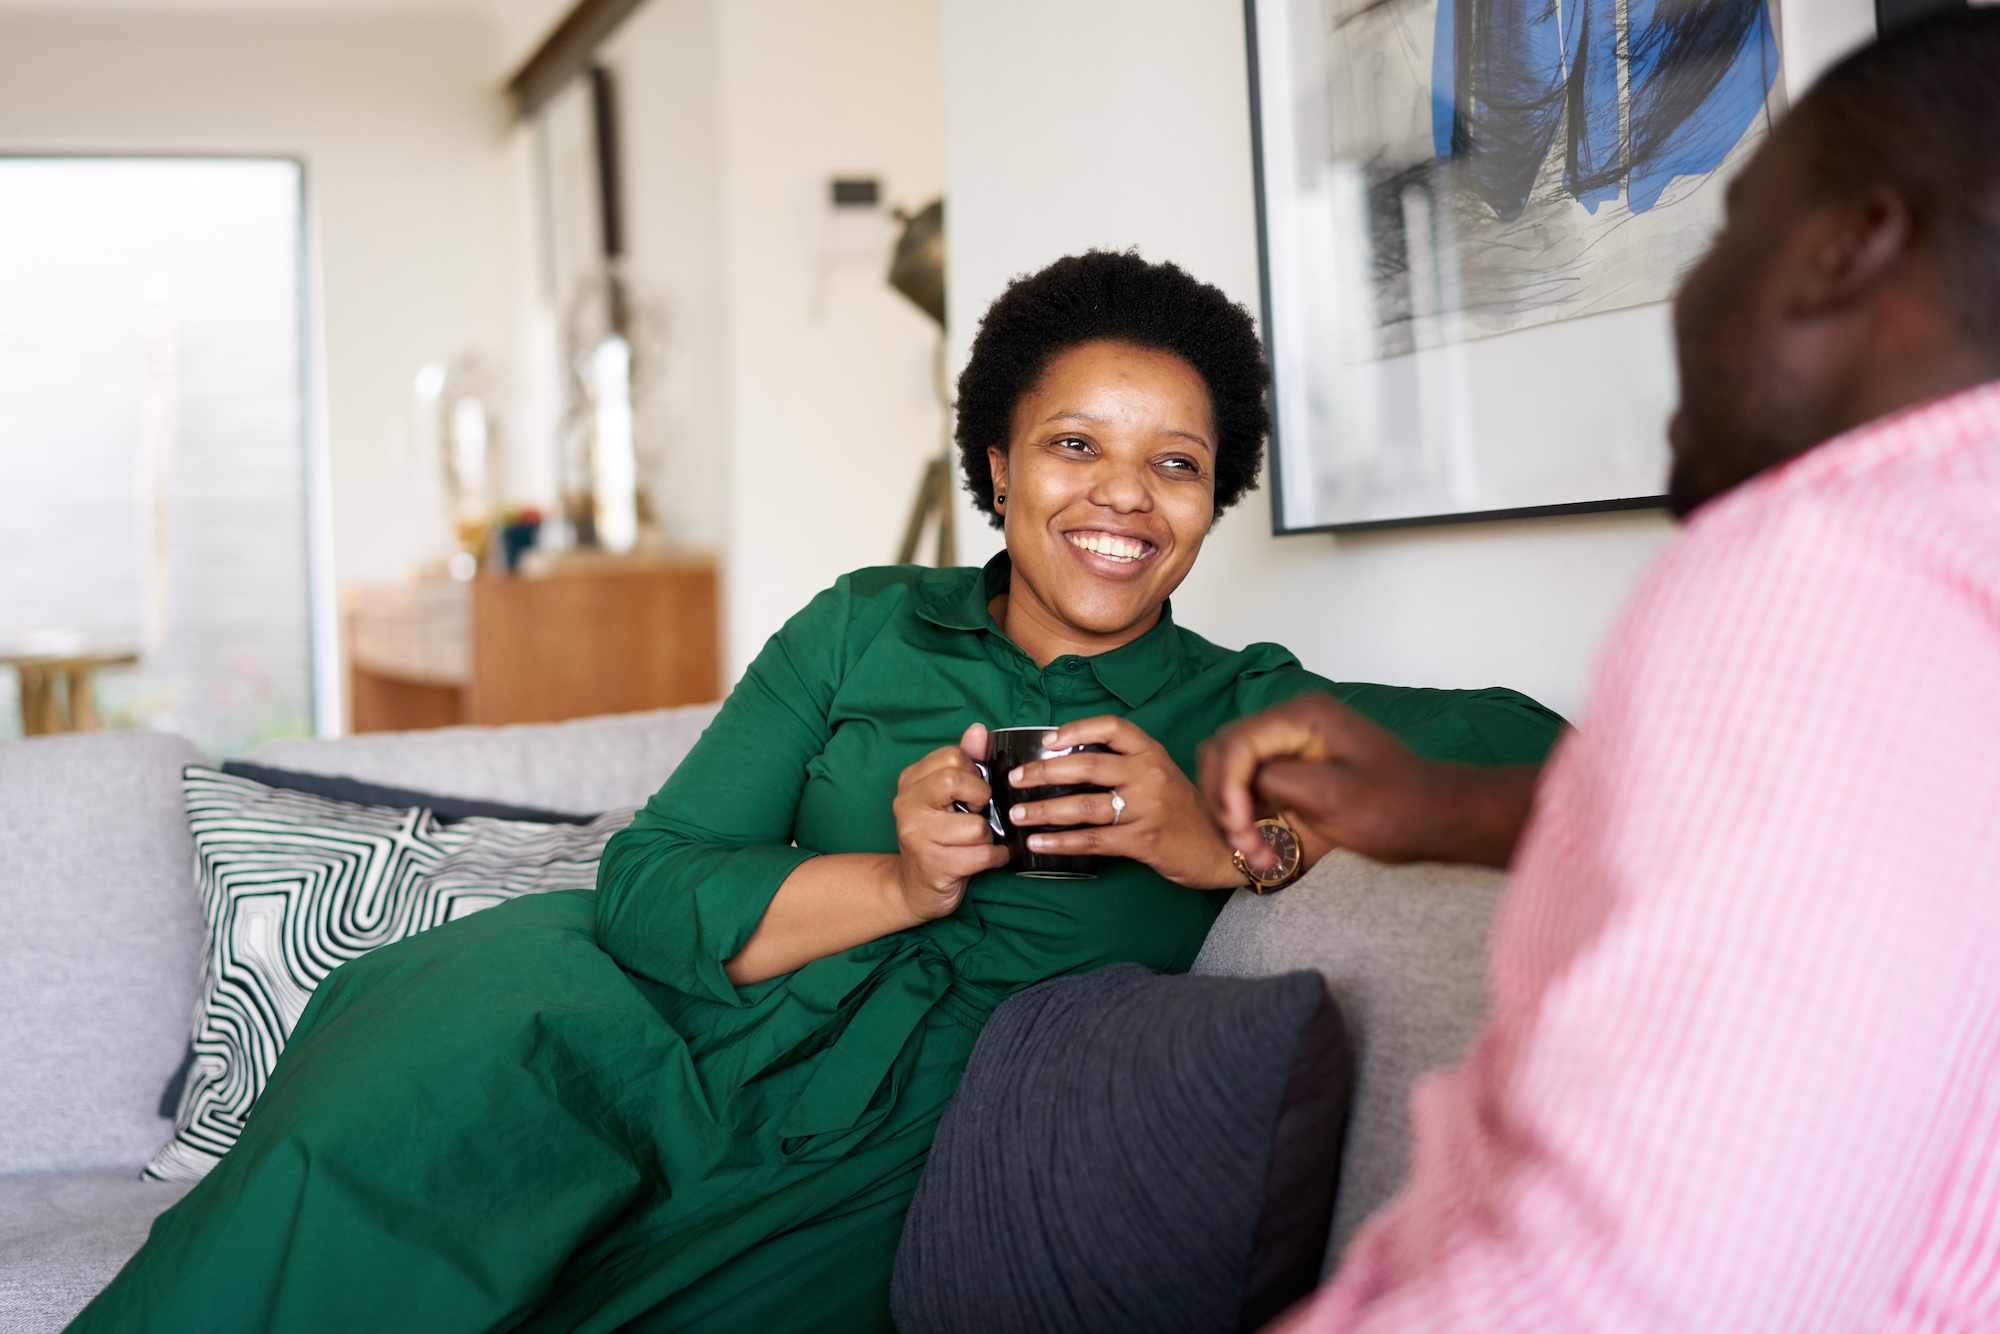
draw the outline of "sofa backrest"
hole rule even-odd
[[[1426,864],[1391,867],[1336,850],[1295,885],[1263,898],[1240,890],[1222,912],[1192,970],[1197,973],[1240,976],[1314,968],[1322,973],[1349,1026],[1359,1067],[1345,1134],[1326,1270],[1330,1271],[1358,1225],[1399,1190],[1407,1172],[1409,1134],[1406,1107],[1410,1085],[1425,1071],[1457,1063],[1485,1015],[1484,959],[1488,929],[1505,876],[1479,867]]]
[[[447,728],[413,732],[370,734],[334,739],[298,739],[267,742],[248,754],[246,760],[276,768],[341,776],[419,791],[587,815],[644,804],[686,755],[721,705],[711,704],[546,724]]]
[[[152,732],[100,732],[0,743],[0,1174],[142,1166],[172,1127],[157,1114],[162,1095],[185,1050],[200,973],[201,928],[181,786],[181,766],[205,759],[183,738]]]
[[[181,785],[182,766],[210,762],[192,743],[164,733],[107,731],[0,743],[0,1174],[142,1166],[172,1128],[158,1107],[186,1049],[201,967],[202,929]],[[682,759],[720,706],[709,705],[558,723],[269,742],[246,757],[273,767],[340,775],[417,790],[588,814],[644,804]]]

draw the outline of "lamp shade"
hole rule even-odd
[[[931,202],[913,215],[897,210],[895,215],[904,227],[896,243],[887,276],[888,282],[943,327],[946,319],[943,217],[944,201],[940,198]]]

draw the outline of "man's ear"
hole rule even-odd
[[[1907,256],[1913,232],[1911,212],[1901,196],[1879,188],[1850,203],[1820,205],[1807,215],[1799,243],[1804,263],[1789,306],[1794,315],[1812,317],[1834,313],[1854,304],[1876,287]]]

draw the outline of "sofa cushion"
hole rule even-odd
[[[234,1143],[318,983],[341,964],[445,922],[525,893],[594,888],[602,847],[632,812],[613,812],[582,826],[470,818],[445,828],[427,810],[361,806],[278,789],[192,765],[185,773],[187,822],[193,838],[209,950],[193,1037],[194,1058],[169,1139],[148,1164],[147,1175],[166,1181],[203,1177]]]
[[[548,724],[449,728],[326,739],[291,739],[266,742],[242,758],[251,762],[289,770],[335,775],[422,791],[586,815],[645,804],[689,751],[720,707],[719,703]]]
[[[1315,1285],[1325,1244],[1352,1068],[1344,1030],[1317,974],[1240,979],[1159,976],[1133,963],[1032,986],[1003,1004],[986,1026],[941,1125],[907,1217],[891,1289],[895,1322],[903,1334],[1090,1334],[1255,1331]]]
[[[0,1177],[0,1329],[10,1334],[52,1334],[63,1329],[140,1247],[154,1218],[186,1194],[189,1185],[142,1181],[134,1171],[124,1170]]]
[[[0,743],[0,1040],[0,1174],[142,1165],[169,1128],[157,1112],[161,1089],[180,1062],[200,972],[200,926],[180,784],[181,767],[203,756],[179,737],[149,732],[98,732]]]
[[[1409,1087],[1422,1072],[1458,1062],[1484,1019],[1484,942],[1505,876],[1487,868],[1430,864],[1387,866],[1345,851],[1329,854],[1301,881],[1280,893],[1263,896],[1238,891],[1214,925],[1192,970],[1197,975],[1252,976],[1308,968],[1321,972],[1354,1037],[1358,1066],[1326,1266],[1330,1272],[1347,1240],[1363,1220],[1399,1190],[1406,1175],[1409,1137],[1406,1104]]]

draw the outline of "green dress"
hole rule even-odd
[[[237,1147],[153,1228],[149,1242],[71,1328],[82,1331],[329,1331],[890,1330],[887,1284],[904,1214],[937,1124],[987,1016],[1015,990],[1123,960],[1185,971],[1226,895],[1179,888],[1137,863],[1113,861],[1095,882],[1053,882],[985,872],[953,915],[740,988],[724,974],[790,870],[815,854],[896,850],[891,803],[901,769],[978,721],[1002,726],[1123,713],[1194,773],[1198,745],[1224,723],[1315,688],[1330,691],[1431,756],[1500,764],[1540,760],[1561,720],[1514,692],[1408,690],[1324,682],[1269,643],[1230,653],[1178,628],[1170,618],[1122,649],[1038,668],[990,620],[986,604],[1009,580],[1005,555],[982,570],[869,569],[844,577],[774,635],[689,757],[605,853],[597,892],[529,895],[382,949],[331,974],[312,997]]]

